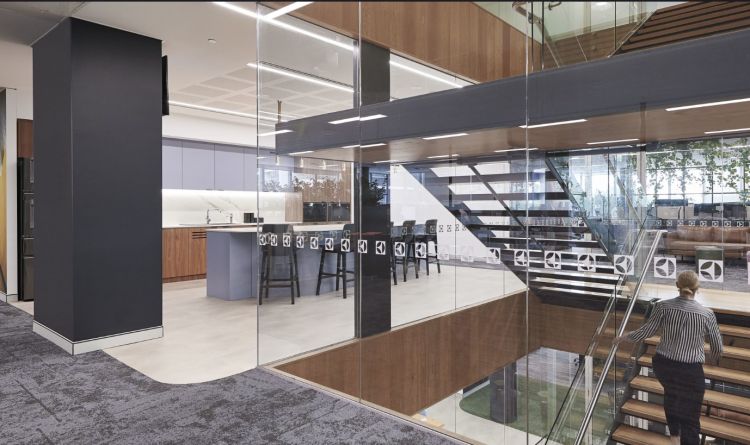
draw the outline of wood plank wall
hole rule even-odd
[[[394,52],[480,83],[524,74],[526,63],[526,35],[472,2],[316,2],[297,11],[292,15],[357,39],[359,32],[358,10],[361,4],[361,30],[363,39],[389,49]],[[539,55],[540,45],[529,39],[535,54]],[[267,2],[276,9],[287,2]]]
[[[280,370],[396,411],[410,415],[447,397],[457,390],[488,376],[492,372],[524,356],[539,347],[539,339],[536,330],[531,330],[527,345],[526,324],[527,300],[525,291],[513,295],[402,327],[389,332],[346,344],[278,365]],[[538,300],[532,296],[529,300],[529,313],[538,313]]]
[[[17,156],[20,158],[33,158],[33,120],[19,119],[17,121]]]

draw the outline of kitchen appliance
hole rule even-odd
[[[34,158],[19,158],[18,163],[17,188],[19,209],[18,214],[18,294],[19,300],[25,301],[34,300],[34,223],[35,204],[34,199]]]

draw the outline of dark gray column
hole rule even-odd
[[[388,201],[376,199],[370,187],[370,171],[389,174],[389,166],[372,166],[362,165],[359,170],[359,179],[355,185],[355,190],[358,195],[355,200],[355,224],[360,227],[368,243],[369,249],[367,255],[359,255],[356,290],[359,292],[355,301],[355,309],[358,321],[356,331],[357,337],[365,337],[390,330],[391,326],[391,281],[392,277],[390,263],[390,207]],[[390,69],[389,64],[390,54],[389,50],[364,41],[360,48],[360,88],[362,105],[390,101]],[[386,255],[377,255],[375,251],[378,240],[387,245]]]
[[[36,166],[35,205],[35,330],[73,353],[160,336],[162,323],[161,266],[161,43],[157,40],[76,19],[67,19],[34,45],[34,131]]]

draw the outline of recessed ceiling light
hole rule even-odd
[[[296,10],[313,3],[314,2],[294,2],[288,5],[263,16],[266,19],[273,19]]]
[[[523,148],[511,148],[513,149],[508,149],[496,150],[493,152],[499,153],[503,152],[522,151],[528,150],[530,151],[534,150],[538,150],[538,148],[527,148],[529,149]]]
[[[433,136],[428,137],[424,137],[421,139],[426,140],[431,140],[449,138],[457,137],[466,136],[469,134],[467,133],[454,133],[452,134],[448,134]]]
[[[262,16],[260,18],[255,12],[235,5],[227,2],[212,2],[215,4],[238,13],[255,19],[259,19],[274,26],[307,36],[312,38],[341,48],[350,51],[354,51],[354,47],[352,43],[349,44],[332,39],[306,30],[275,19]]]
[[[262,64],[258,65],[254,63],[247,63],[247,66],[265,71],[274,73],[299,80],[336,89],[350,93],[353,93],[353,88],[351,87],[324,80],[309,76],[303,75],[288,71]]]
[[[528,129],[545,127],[571,124],[584,122],[588,121],[585,119],[577,119],[573,120],[555,122],[539,124],[529,125],[522,125],[518,128],[528,128]]]
[[[703,133],[708,135],[712,134],[719,134],[726,133],[743,132],[750,131],[750,128],[739,128],[737,129],[720,130],[712,131],[707,131]]]
[[[424,71],[390,60],[389,63],[390,65],[403,70],[437,81],[451,86],[455,88],[462,88],[464,85],[440,77]]]
[[[216,44],[217,43],[216,39],[210,38],[208,39],[208,43],[212,44]]]
[[[258,136],[262,137],[288,133],[293,132],[293,130],[287,129],[284,129],[280,130],[269,132],[258,134]]]
[[[592,142],[588,142],[585,144],[590,145],[611,144],[615,143],[632,142],[640,140],[637,138],[630,138],[632,139],[612,140],[606,141]]]
[[[446,158],[451,157],[455,157],[460,156],[457,154],[453,154],[449,155],[439,155],[429,156],[426,158],[431,159]]]
[[[341,147],[344,149],[355,148],[360,147],[360,145],[358,144],[352,144],[354,145],[349,145]]]
[[[366,121],[384,118],[388,116],[381,114],[374,114],[376,115],[364,116],[362,117],[358,116],[331,121],[330,120],[329,124],[337,125],[345,123],[353,122],[358,121]]]
[[[288,155],[297,155],[313,153],[312,149],[307,151],[303,151],[295,152],[288,153]]]
[[[723,105],[738,103],[746,102],[750,101],[750,98],[742,98],[744,99],[739,99],[723,101],[715,102],[704,103],[692,105],[667,108],[666,107],[666,111],[677,111],[690,109],[707,107]]]

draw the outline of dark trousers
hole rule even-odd
[[[671,436],[679,435],[681,445],[698,445],[700,441],[700,420],[703,397],[705,392],[705,380],[702,363],[685,363],[672,360],[658,354],[653,358],[653,369],[664,390],[664,409]]]

